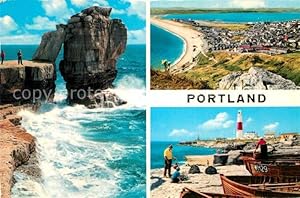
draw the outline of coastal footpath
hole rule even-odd
[[[185,44],[183,53],[179,59],[174,63],[172,64],[170,69],[171,73],[180,73],[189,70],[197,64],[196,58],[201,52],[205,57],[206,45],[206,44],[203,38],[203,36],[200,32],[195,30],[190,26],[174,21],[163,19],[161,19],[157,17],[151,17],[151,24],[152,24],[172,33],[183,39]]]

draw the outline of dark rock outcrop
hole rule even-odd
[[[219,83],[219,89],[230,90],[255,90],[253,89],[260,90],[276,90],[280,89],[287,90],[296,89],[300,89],[300,87],[298,86],[293,82],[291,80],[285,79],[279,75],[273,73],[262,68],[255,67],[251,67],[248,72],[242,73],[244,72],[234,72],[222,78],[222,79]]]
[[[119,19],[110,19],[109,16],[112,8],[103,8],[94,6],[83,11],[71,17],[65,29],[66,34],[64,44],[64,58],[60,63],[60,71],[65,80],[68,91],[68,98],[71,103],[78,103],[85,104],[88,98],[92,98],[96,90],[103,90],[112,87],[112,84],[117,75],[116,64],[117,59],[125,50],[127,39],[127,30],[124,24]],[[88,95],[82,99],[81,94],[83,90],[88,91]]]
[[[65,38],[65,30],[64,25],[57,25],[57,30],[55,31],[45,33],[42,37],[41,43],[40,44],[38,48],[32,58],[32,60],[37,61],[42,61],[54,63],[58,55]]]
[[[107,90],[104,90],[99,93],[97,93],[90,95],[82,100],[82,103],[89,108],[112,108],[116,106],[120,106],[127,103],[127,102],[123,100],[115,94]]]
[[[35,102],[47,98],[44,96],[49,95],[49,100],[53,99],[54,95],[55,87],[55,80],[56,78],[54,66],[52,63],[48,63],[32,61],[23,61],[23,65],[17,65],[16,61],[6,61],[4,65],[0,67],[0,104],[18,103],[19,104]],[[43,93],[41,97],[34,97],[34,91],[37,95],[38,90],[41,93]]]

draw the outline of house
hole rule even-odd
[[[282,142],[287,141],[291,141],[297,139],[298,135],[298,133],[282,133],[280,136],[280,141]]]

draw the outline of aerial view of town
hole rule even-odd
[[[193,2],[195,7],[191,8],[191,3],[180,2],[181,8],[168,7],[157,1],[153,1],[151,9],[151,89],[197,89],[246,90],[257,89],[261,90],[300,89],[300,8],[294,7],[284,8],[278,8],[280,3],[285,7],[284,3],[280,0],[278,4],[264,4],[257,8],[236,6],[230,8],[224,7],[210,8],[204,9],[209,4]]]

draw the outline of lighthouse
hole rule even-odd
[[[240,139],[243,138],[243,129],[242,118],[242,114],[241,110],[239,110],[237,116],[237,124],[236,135],[236,139]]]

